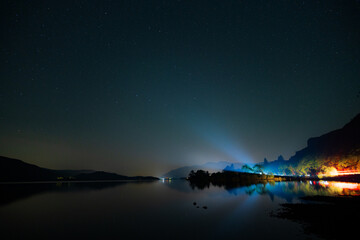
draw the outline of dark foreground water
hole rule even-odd
[[[183,180],[168,182],[134,182],[56,183],[0,184],[0,239],[158,239],[318,239],[310,233],[304,233],[303,227],[300,223],[272,216],[279,210],[281,203],[296,203],[302,201],[298,197],[317,195],[326,196],[330,195],[358,194],[360,189],[358,184],[303,182],[284,182],[265,185],[261,184],[230,189],[212,186],[200,189]]]

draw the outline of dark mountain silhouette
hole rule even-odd
[[[79,180],[77,181],[85,180],[89,181],[100,180],[156,180],[159,178],[151,177],[143,177],[141,176],[131,177],[120,175],[113,173],[89,170],[55,170],[44,168],[15,159],[0,156],[0,182],[42,181],[72,180]]]
[[[310,138],[307,143],[307,147],[299,151],[293,156],[289,160],[293,162],[298,162],[307,157],[339,157],[351,155],[355,155],[360,156],[360,114],[358,114],[353,120],[340,129],[330,132],[319,137]]]
[[[343,128],[336,130],[330,132],[318,137],[310,138],[307,143],[307,147],[299,151],[287,161],[276,161],[264,164],[265,168],[270,170],[276,173],[277,171],[281,173],[303,175],[309,175],[321,173],[325,173],[334,169],[341,171],[360,171],[360,113],[347,124]]]
[[[95,171],[93,170],[52,170],[56,172],[58,176],[68,177],[72,177],[76,176],[80,174],[88,173],[92,173]]]
[[[158,178],[149,176],[144,176],[146,177],[140,176],[131,177],[115,174],[117,173],[112,173],[100,171],[95,171],[97,172],[89,173],[85,173],[75,176],[76,180],[158,180]]]
[[[76,178],[78,180],[126,180],[130,177],[122,176],[124,175],[119,175],[114,173],[110,173],[101,171],[95,171],[97,172],[89,173],[85,173],[77,175]]]
[[[58,176],[57,175],[56,171],[49,169],[39,167],[35,165],[26,163],[20,160],[4,157],[0,157],[0,181],[33,181],[52,180],[56,180]]]

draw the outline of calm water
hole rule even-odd
[[[73,183],[0,184],[0,232],[3,239],[78,239],[186,239],[217,239],[221,238],[234,239],[302,239],[310,237],[304,234],[301,225],[287,220],[271,217],[270,213],[278,209],[280,203],[291,202],[298,202],[300,196],[311,195],[358,194],[360,190],[359,185],[344,185],[324,182],[320,183],[310,182],[297,182],[279,183],[227,189],[220,187],[213,187],[202,189],[192,188],[187,181],[180,180],[171,182],[129,183]],[[316,239],[313,235],[310,239]]]

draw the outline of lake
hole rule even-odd
[[[310,233],[305,234],[302,224],[272,216],[279,210],[281,203],[295,203],[303,201],[298,197],[317,195],[326,196],[339,195],[358,195],[360,191],[359,183],[310,182],[282,182],[254,185],[230,189],[212,186],[201,189],[191,185],[185,180],[173,181],[135,182],[84,182],[0,184],[0,230],[2,239],[74,239],[224,239],[318,239]]]

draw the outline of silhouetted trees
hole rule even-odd
[[[225,171],[209,174],[209,172],[201,170],[196,171],[196,172],[192,170],[189,174],[188,179],[192,188],[196,188],[203,189],[210,186],[210,183],[215,186],[225,186],[225,188],[232,188],[242,186],[248,186],[254,184],[262,183],[266,183],[270,181],[275,181],[284,180],[286,179],[280,179],[280,177],[276,177],[273,175],[257,174],[253,172],[241,172]],[[258,165],[260,166],[256,166],[256,171],[261,172],[262,170],[262,165]],[[248,168],[252,169],[251,167]]]
[[[257,173],[263,174],[264,173],[263,169],[264,171],[264,167],[260,164],[256,164],[255,166],[254,164],[253,170],[256,174]]]
[[[197,170],[196,173],[194,170],[190,170],[192,171],[190,172],[188,178],[191,179],[196,179],[201,180],[199,179],[203,180],[207,179],[211,176],[210,175],[208,171],[201,170]]]
[[[245,172],[253,172],[254,171],[253,168],[252,168],[248,165],[246,164],[242,166],[241,170],[243,170]]]

